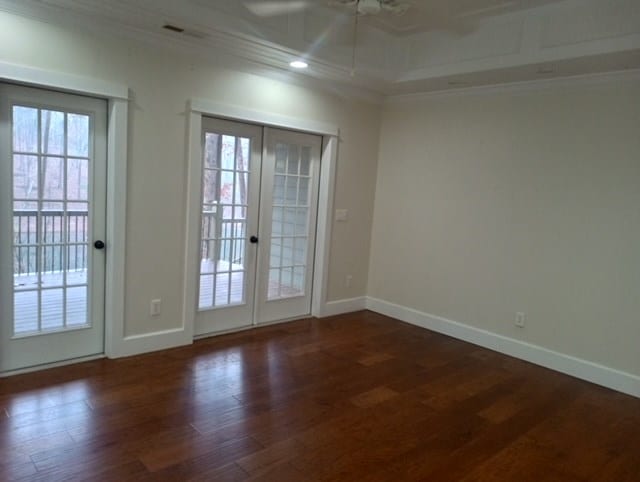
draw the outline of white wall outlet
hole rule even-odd
[[[346,209],[336,209],[335,214],[335,220],[339,222],[346,222],[348,219],[348,210]]]
[[[515,318],[515,326],[522,328],[525,326],[526,317],[524,312],[517,312]]]
[[[352,275],[346,275],[345,280],[345,287],[348,288],[350,287],[352,283],[353,277]]]
[[[150,301],[150,316],[159,316],[161,313],[161,299],[155,299]]]

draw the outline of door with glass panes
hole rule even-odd
[[[92,98],[12,85],[0,84],[0,327],[0,373],[100,354],[104,352],[104,303],[106,168],[106,132],[107,110],[106,101]]]
[[[255,324],[310,315],[316,225],[321,137],[313,135],[203,117],[201,211],[197,308],[195,335],[201,335],[234,329]]]

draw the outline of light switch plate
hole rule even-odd
[[[336,209],[335,214],[335,220],[339,222],[344,222],[348,220],[348,210],[346,209]]]

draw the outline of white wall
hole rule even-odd
[[[330,255],[329,300],[364,296],[367,282],[369,242],[376,171],[377,144],[379,125],[379,106],[352,101],[313,89],[225,68],[214,51],[209,62],[188,55],[172,53],[140,43],[47,24],[0,12],[0,61],[75,74],[128,85],[131,91],[128,170],[125,335],[135,335],[181,327],[185,212],[186,208],[185,111],[187,99],[194,97],[290,116],[322,121],[338,125],[341,131],[335,198],[336,207],[349,208],[352,221],[335,225]],[[154,298],[163,298],[163,314],[158,318],[148,317],[149,301]],[[343,283],[346,272],[353,275],[353,283],[348,290]]]
[[[368,293],[372,297],[530,343],[640,376],[640,84],[637,79],[630,81],[548,88],[536,91],[438,97],[389,104],[383,112]],[[527,324],[523,330],[514,326],[515,312],[526,312]]]

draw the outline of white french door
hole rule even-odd
[[[203,117],[202,145],[203,149],[200,237],[197,309],[194,334],[201,335],[310,314],[321,142],[321,137],[301,133]]]
[[[107,110],[106,101],[86,97],[0,83],[0,276],[0,372],[4,372],[99,354],[104,352],[104,308],[106,173],[106,132]]]
[[[266,143],[260,211],[261,239],[259,263],[257,275],[258,280],[257,305],[257,323],[263,323],[308,315],[311,311],[311,297],[315,243],[321,144],[321,137],[312,135],[278,129],[266,128]]]
[[[249,241],[249,237],[258,235],[258,212],[257,207],[259,202],[262,148],[262,129],[255,126],[209,118],[203,118],[202,144],[203,148],[201,194],[201,238],[199,254],[198,307],[195,330],[197,335],[220,331],[251,324],[253,319],[253,301],[255,286],[256,249]]]

